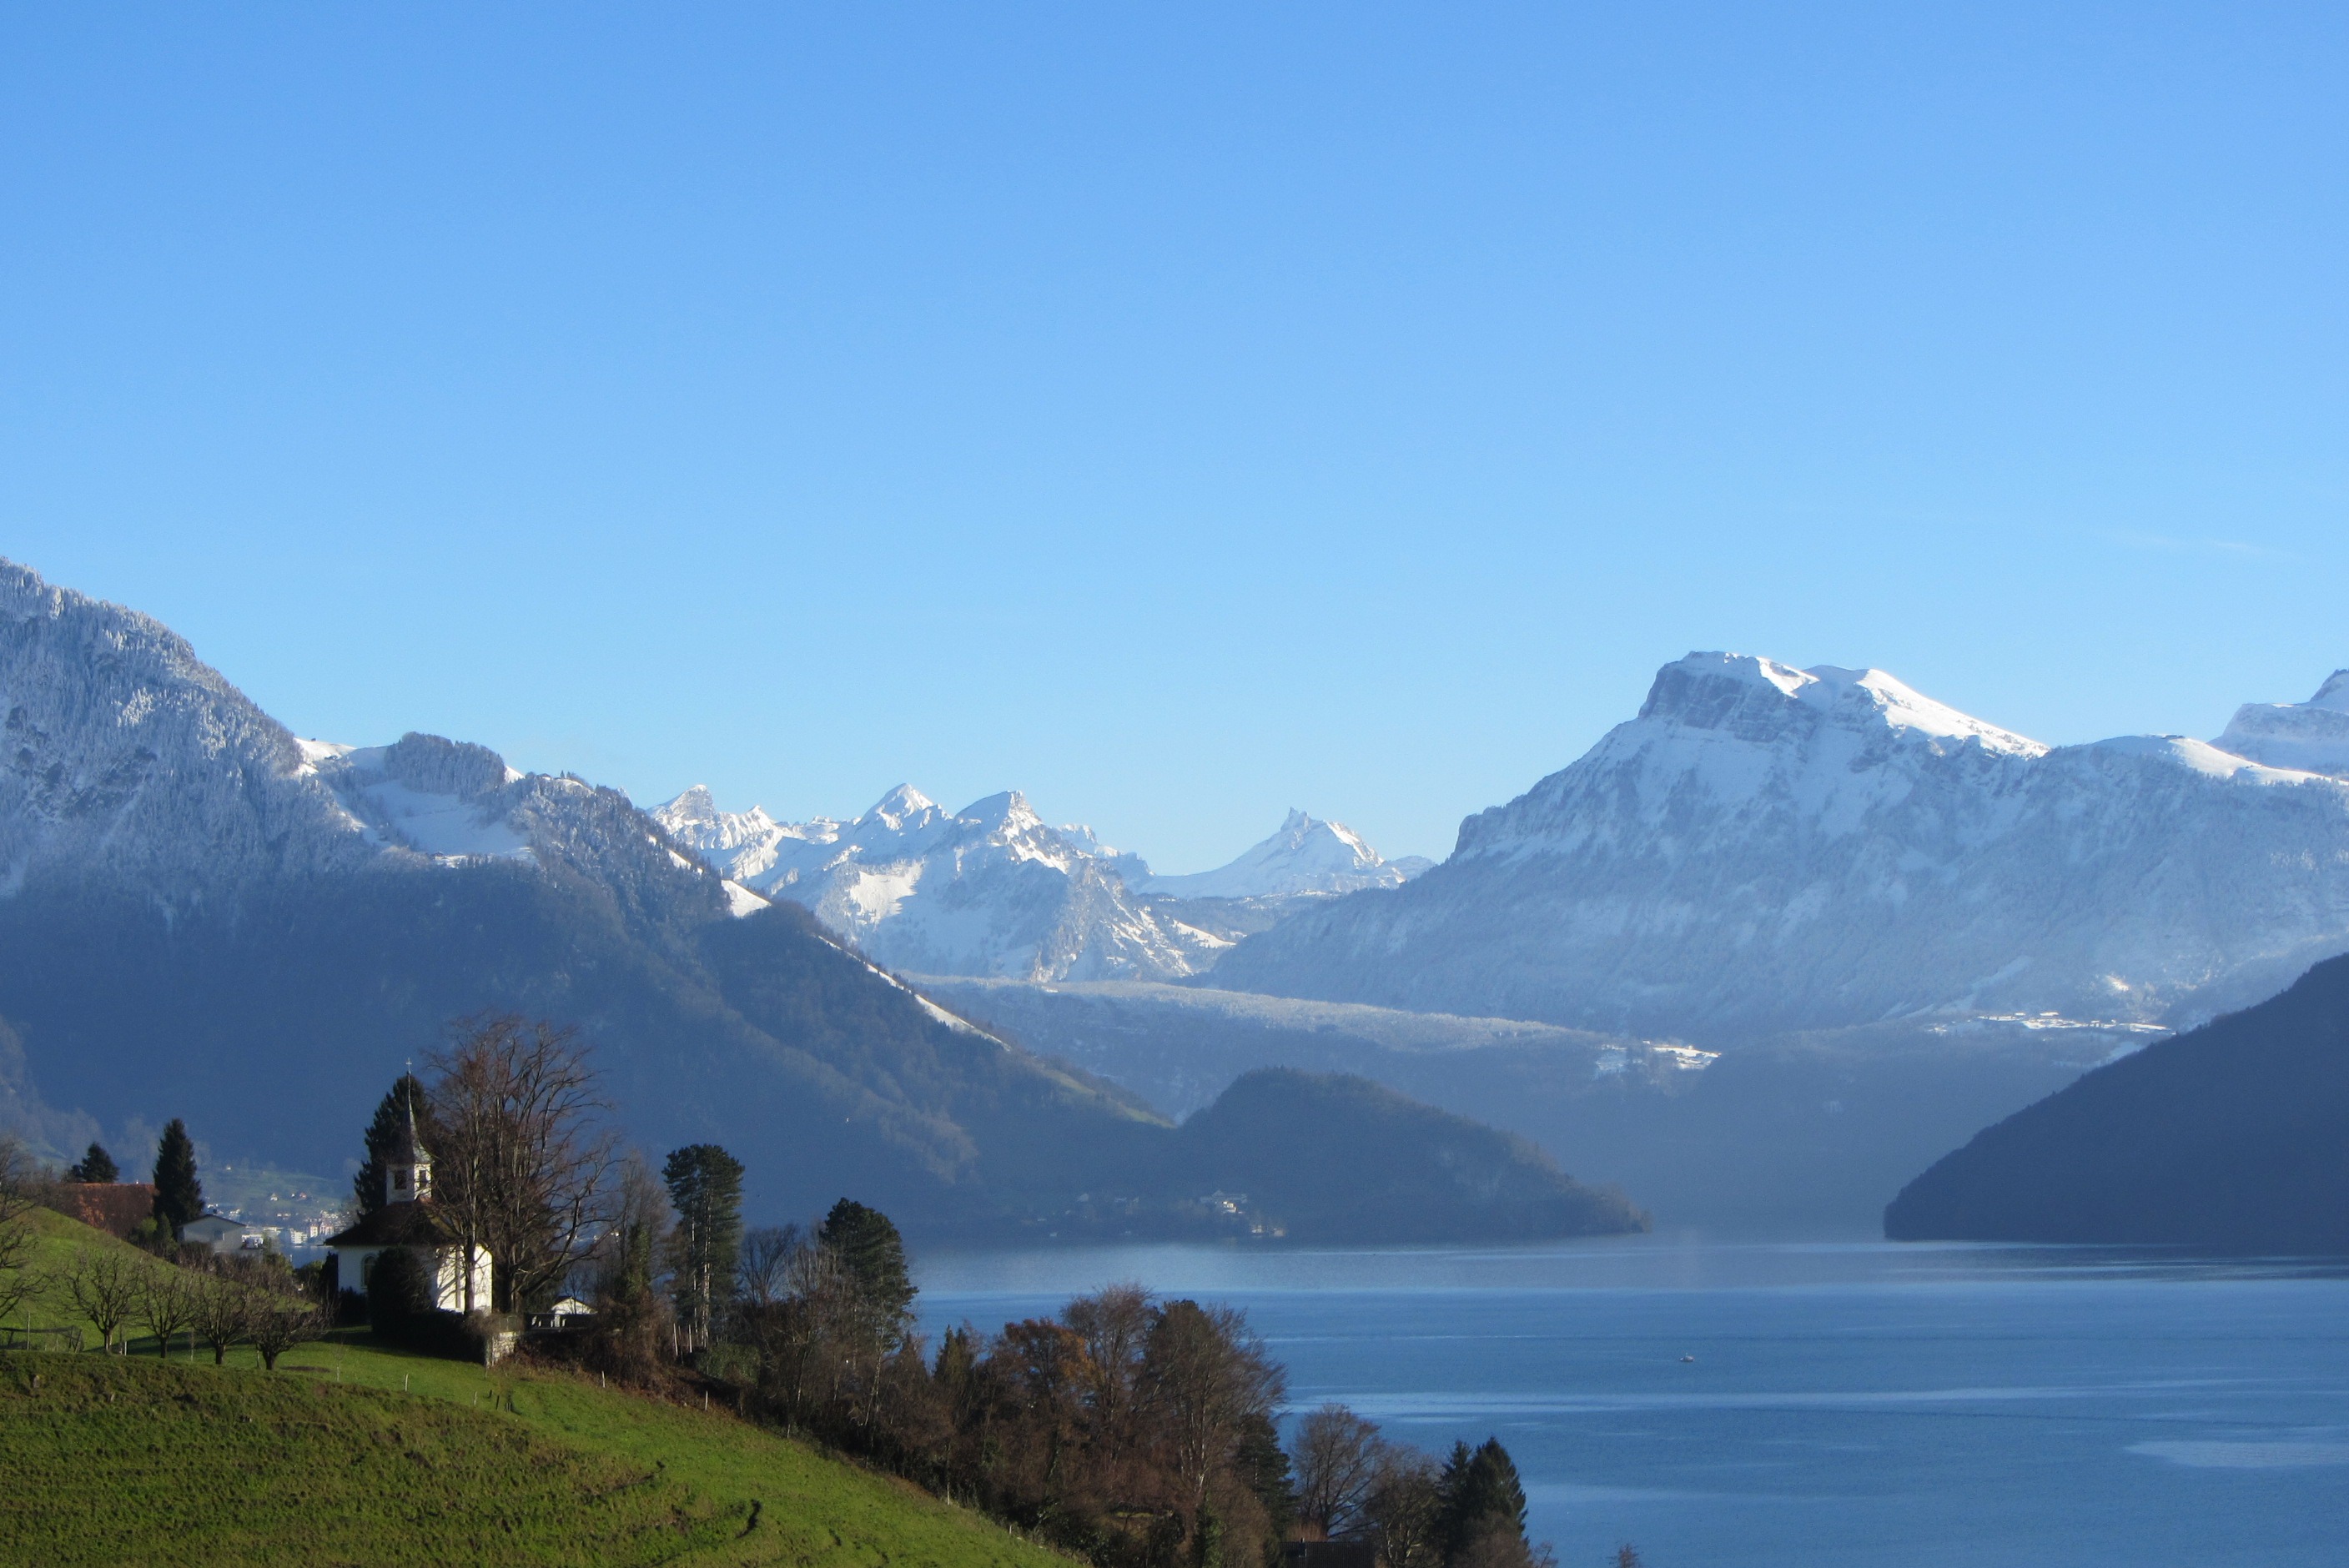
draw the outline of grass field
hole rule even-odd
[[[1068,1561],[902,1483],[856,1469],[719,1411],[662,1404],[564,1373],[486,1368],[377,1347],[358,1330],[289,1353],[272,1375],[246,1350],[215,1369],[208,1351],[158,1357],[152,1339],[134,1340],[129,1357],[22,1353],[0,1356],[0,1468],[17,1480],[0,1507],[0,1561],[69,1564],[396,1564],[440,1563],[936,1565],[940,1568],[1065,1568]],[[63,1219],[43,1216],[45,1250],[119,1244]]]

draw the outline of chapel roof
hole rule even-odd
[[[426,1205],[412,1202],[388,1203],[344,1230],[326,1239],[322,1244],[327,1247],[439,1244],[444,1240]]]

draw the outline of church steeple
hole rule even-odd
[[[388,1204],[423,1201],[430,1197],[430,1157],[418,1136],[412,1093],[403,1095],[404,1121],[398,1137],[383,1160]]]

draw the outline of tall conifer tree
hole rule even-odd
[[[1481,1538],[1499,1531],[1523,1542],[1527,1502],[1515,1462],[1495,1437],[1489,1439],[1474,1450],[1456,1441],[1438,1482],[1439,1508],[1437,1525],[1446,1561],[1460,1557]]]
[[[378,1103],[364,1136],[366,1157],[354,1178],[355,1216],[363,1219],[386,1206],[385,1161],[390,1151],[405,1141],[408,1120],[412,1109],[419,1140],[429,1152],[433,1146],[427,1089],[413,1074],[402,1074]]]
[[[203,1214],[203,1201],[192,1142],[181,1118],[170,1120],[159,1141],[153,1174],[155,1191],[152,1214],[174,1238],[179,1229]]]
[[[834,1254],[877,1320],[894,1326],[910,1321],[910,1307],[916,1293],[906,1264],[902,1237],[894,1223],[882,1212],[843,1197],[830,1211],[819,1230],[817,1241]]]
[[[662,1171],[677,1217],[671,1238],[673,1262],[672,1290],[679,1318],[695,1349],[710,1345],[716,1322],[731,1298],[742,1231],[740,1210],[741,1164],[717,1144],[694,1144],[670,1153]]]
[[[119,1170],[115,1161],[99,1143],[93,1141],[88,1148],[82,1160],[67,1169],[67,1180],[75,1182],[109,1184],[120,1181]]]

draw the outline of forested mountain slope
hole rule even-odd
[[[2066,1088],[1991,1127],[1910,1182],[1886,1210],[1885,1234],[1898,1240],[1949,1239],[2095,1243],[2162,1243],[2282,1252],[2349,1253],[2349,956],[2318,965],[2283,994],[2091,1072]]]

